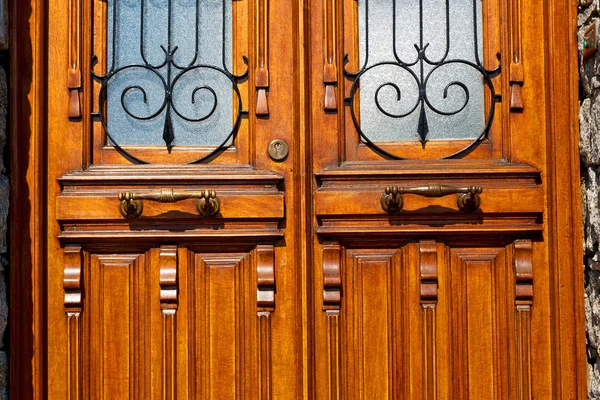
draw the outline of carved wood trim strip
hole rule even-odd
[[[68,77],[69,103],[69,110],[68,114],[69,118],[81,118],[82,112],[80,98],[80,91],[82,87],[81,58],[82,23],[81,0],[70,0],[69,11],[69,32],[69,64]]]
[[[263,400],[271,399],[272,389],[271,391],[272,371],[271,348],[271,312],[267,311],[261,311],[258,314],[259,325],[258,323],[259,347],[259,375],[259,387],[260,399]]]
[[[275,306],[275,261],[274,246],[271,244],[259,244],[256,248],[257,297],[258,334],[259,346],[259,392],[261,400],[267,399],[271,399],[272,395],[271,383],[272,379],[271,340],[271,314],[274,310]]]
[[[339,320],[341,304],[341,292],[342,288],[341,271],[342,247],[337,243],[324,243],[323,248],[323,309],[325,313],[327,321],[327,346],[328,350],[327,354],[329,399],[337,399],[341,398],[340,355],[340,331]]]
[[[256,106],[255,113],[259,116],[268,116],[269,114],[267,91],[269,88],[268,51],[268,24],[269,0],[256,0],[256,41],[257,63],[255,81],[255,86],[257,91],[256,96]]]
[[[83,308],[82,295],[82,265],[83,261],[82,256],[82,248],[78,245],[70,245],[65,247],[63,252],[64,258],[64,273],[63,282],[65,311],[67,315],[67,336],[68,372],[67,376],[68,400],[82,399],[82,353],[81,338],[82,334],[81,313]]]
[[[516,309],[515,320],[516,327],[517,387],[517,392],[519,400],[532,398],[531,378],[531,308],[533,304],[533,245],[531,240],[517,240],[514,244],[514,254],[515,288],[515,305]]]
[[[159,261],[160,304],[163,318],[163,398],[167,400],[176,400],[176,335],[175,316],[178,305],[178,292],[177,287],[178,283],[177,274],[178,263],[177,254],[177,246],[173,245],[160,246]]]
[[[327,311],[335,310],[339,311],[341,307],[341,292],[342,288],[341,273],[341,254],[342,256],[341,246],[337,243],[323,244],[323,309]]]
[[[274,249],[273,245],[267,244],[262,244],[257,246],[256,250],[257,258],[257,263],[256,267],[257,273],[257,306],[259,311],[266,311],[270,312],[274,310],[275,304],[275,275],[274,271],[275,263]]]
[[[328,351],[328,370],[329,399],[341,399],[340,352],[339,310],[330,310],[326,311],[327,321]]]
[[[337,48],[336,44],[337,34],[337,4],[336,0],[325,0],[324,6],[325,10],[324,17],[325,58],[324,69],[324,83],[325,87],[324,104],[324,109],[328,111],[335,111],[337,108],[337,104],[335,88],[337,84],[337,69],[336,60]]]
[[[438,270],[437,249],[435,241],[419,241],[419,248],[420,293],[420,300],[423,312],[423,400],[436,399],[436,305],[438,301]]]
[[[514,111],[520,111],[524,108],[522,96],[522,88],[524,81],[524,72],[522,62],[522,52],[521,5],[521,0],[510,0],[509,4],[510,42],[510,64],[509,69],[510,91],[510,109]]]

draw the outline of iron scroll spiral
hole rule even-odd
[[[487,138],[493,122],[496,104],[502,100],[495,92],[493,79],[501,73],[501,63],[493,69],[489,70],[484,67],[479,56],[477,14],[477,0],[473,0],[473,60],[450,58],[450,0],[445,0],[446,29],[444,54],[437,60],[432,60],[428,54],[429,43],[425,43],[423,29],[423,0],[419,0],[419,22],[420,26],[419,43],[414,43],[415,57],[409,61],[401,59],[397,50],[397,0],[392,1],[392,50],[388,60],[370,62],[369,47],[370,43],[369,28],[369,0],[364,0],[364,31],[365,39],[363,60],[359,70],[354,72],[346,70],[350,58],[345,54],[343,62],[343,74],[350,83],[349,94],[345,101],[357,132],[364,143],[375,152],[387,159],[403,160],[407,158],[389,152],[381,148],[370,137],[370,132],[364,131],[357,113],[357,99],[360,97],[360,103],[372,102],[375,106],[374,110],[389,118],[398,119],[406,118],[418,111],[418,121],[416,129],[421,143],[425,147],[429,131],[428,114],[432,113],[447,117],[458,116],[467,106],[472,98],[469,88],[458,74],[446,73],[457,67],[470,71],[474,75],[479,75],[489,97],[485,119],[482,129],[468,145],[455,153],[442,157],[442,159],[458,158],[471,150]],[[369,97],[360,95],[361,79],[367,80],[384,76],[391,70],[395,70],[398,76],[404,76],[403,82],[387,80],[375,86],[373,93],[369,92]],[[432,90],[432,81],[441,77],[445,78],[441,99],[449,102],[453,95],[456,101],[451,109],[445,109],[434,103],[431,98]],[[402,112],[391,111],[389,100],[392,96],[397,104],[403,103]],[[383,91],[389,92],[387,104],[383,99]]]
[[[219,135],[224,138],[211,152],[189,163],[200,163],[213,157],[227,148],[229,143],[239,128],[244,111],[242,104],[242,98],[238,85],[248,78],[248,59],[244,55],[243,59],[246,69],[242,74],[237,75],[228,70],[226,58],[226,0],[222,1],[222,65],[213,65],[198,63],[200,52],[199,26],[200,22],[200,0],[196,0],[196,28],[195,52],[191,61],[182,65],[176,61],[178,46],[173,44],[173,0],[167,0],[167,46],[159,46],[164,54],[162,61],[154,64],[150,62],[145,47],[144,33],[147,23],[145,15],[146,0],[141,0],[140,7],[141,14],[139,48],[141,63],[117,66],[117,35],[119,12],[116,0],[112,0],[112,59],[107,73],[103,75],[92,70],[92,77],[101,84],[99,92],[99,112],[95,114],[100,121],[106,135],[113,147],[126,158],[135,163],[145,164],[149,162],[135,156],[123,148],[118,142],[108,126],[107,103],[109,89],[115,90],[115,81],[127,79],[128,75],[135,72],[143,72],[144,80],[128,83],[120,92],[120,105],[127,117],[137,121],[152,121],[163,117],[162,137],[169,153],[174,146],[173,142],[176,134],[173,121],[175,118],[192,123],[198,123],[219,117],[216,113],[219,103],[218,88],[211,82],[198,78],[198,74],[210,74],[223,84],[232,87],[234,109],[232,111],[234,116],[231,129]],[[183,111],[181,98],[186,98],[189,107],[201,101],[204,112],[192,115]],[[151,93],[157,99],[156,93],[161,93],[159,100],[154,102],[152,110],[144,114],[134,109],[135,102],[142,103],[147,107],[151,106],[149,99]],[[95,55],[92,60],[93,66],[98,62]]]

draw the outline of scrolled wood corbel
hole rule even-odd
[[[68,114],[69,118],[80,118],[82,115],[80,96],[80,92],[82,88],[81,55],[82,25],[82,0],[70,0],[69,11],[69,66],[68,73],[69,109]]]
[[[82,248],[78,245],[69,245],[64,248],[63,254],[64,270],[63,280],[64,296],[64,305],[67,318],[67,347],[68,361],[67,380],[66,384],[68,391],[69,399],[82,399],[82,354],[81,339],[82,333],[81,314],[83,310],[83,278],[82,271],[83,267]]]
[[[323,307],[327,320],[327,343],[328,349],[327,353],[328,359],[327,359],[329,375],[328,378],[329,398],[333,399],[340,398],[341,394],[340,343],[340,317],[342,286],[341,270],[342,254],[342,248],[339,243],[324,243],[323,248],[322,262],[323,272]]]
[[[531,388],[531,308],[533,304],[533,244],[531,240],[518,240],[514,242],[513,258],[513,262],[515,277],[515,302],[516,352],[517,390],[519,399],[532,399]]]
[[[255,80],[256,94],[256,104],[255,113],[259,116],[269,116],[269,110],[267,92],[269,88],[268,50],[268,24],[269,0],[256,0],[256,43],[257,63]]]
[[[419,242],[419,261],[420,283],[420,301],[423,312],[423,337],[422,335],[424,360],[423,367],[423,387],[424,385],[423,398],[426,400],[436,398],[436,348],[435,344],[436,340],[436,307],[438,300],[438,261],[437,246],[435,241],[423,240]]]
[[[261,399],[270,399],[272,395],[271,385],[272,379],[271,336],[271,315],[275,307],[275,261],[274,246],[271,244],[258,244],[256,250],[257,295],[258,339],[259,337],[259,391]]]

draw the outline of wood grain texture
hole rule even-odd
[[[517,391],[518,399],[532,399],[531,376],[532,372],[531,363],[531,308],[533,304],[533,243],[529,240],[521,240],[514,243],[514,248],[513,263],[515,271],[515,312],[516,318],[515,322],[516,332],[516,361]]]
[[[420,297],[423,317],[423,399],[437,399],[437,390],[436,379],[437,375],[436,366],[436,306],[438,299],[438,278],[437,249],[435,241],[427,241],[421,240],[419,246]]]
[[[178,251],[177,246],[171,245],[165,245],[160,247],[159,262],[160,305],[163,316],[163,379],[163,398],[167,400],[172,400],[177,399],[176,384],[176,366],[177,364],[175,346],[176,346],[176,313],[178,305],[178,291],[177,287],[178,283],[177,277],[178,265],[177,255]]]
[[[585,357],[578,174],[576,16],[571,4],[550,0],[542,6],[529,0],[493,0],[482,3],[485,68],[496,68],[500,52],[504,69],[496,79],[497,94],[503,95],[488,139],[461,160],[428,161],[465,143],[439,140],[423,150],[420,144],[388,143],[382,147],[421,159],[416,161],[392,161],[376,155],[359,139],[344,101],[349,89],[340,60],[348,52],[348,70],[357,70],[359,58],[357,1],[233,1],[232,62],[236,74],[245,71],[244,55],[249,55],[249,77],[239,85],[243,102],[249,106],[231,147],[205,165],[184,165],[211,148],[130,148],[133,154],[147,158],[157,165],[132,165],[109,145],[97,119],[99,83],[91,79],[89,63],[81,62],[80,120],[69,119],[66,100],[72,63],[72,10],[77,0],[11,2],[11,11],[11,281],[11,338],[11,390],[24,399],[87,398],[416,398],[585,398]],[[176,209],[148,206],[146,220],[128,222],[118,214],[116,192],[173,187],[189,190],[208,188],[224,194],[222,217],[199,224],[192,201]],[[404,212],[392,216],[380,211],[379,197],[386,186],[416,186],[431,183],[454,185],[475,184],[483,186],[481,214],[463,215],[452,198],[434,199],[406,195]],[[98,72],[106,62],[106,1],[81,2],[81,55],[98,54]],[[82,297],[70,297],[86,311],[65,323],[65,248],[82,246]],[[163,313],[173,309],[172,270],[161,280],[161,247],[176,246],[177,314]],[[515,4],[519,7],[521,84],[512,71]],[[291,145],[288,159],[276,164],[266,154],[267,144],[278,137]],[[328,71],[338,79],[324,94],[324,74],[330,45],[335,63]],[[531,260],[532,275],[513,265],[515,260]],[[434,247],[437,261],[437,294],[431,284]],[[81,388],[72,381],[81,362]],[[80,362],[73,356],[78,345],[82,350]],[[324,101],[337,108],[325,111]],[[162,255],[173,261],[173,250]]]
[[[64,248],[64,272],[63,285],[65,292],[64,297],[65,311],[67,315],[68,349],[67,348],[69,362],[67,386],[68,388],[68,399],[72,399],[76,400],[82,398],[81,386],[82,384],[82,352],[81,339],[82,333],[81,314],[83,310],[83,296],[82,292],[83,286],[82,266],[83,266],[82,250],[80,246],[71,245]]]

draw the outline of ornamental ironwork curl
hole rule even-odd
[[[180,100],[175,100],[177,91],[190,91],[190,87],[182,83],[195,72],[216,74],[231,84],[235,104],[234,117],[231,129],[222,136],[226,137],[210,153],[189,163],[198,163],[207,160],[224,150],[239,128],[242,116],[246,113],[242,106],[242,99],[238,85],[248,78],[248,57],[242,56],[246,69],[242,74],[235,74],[228,69],[226,58],[226,0],[222,0],[222,52],[221,65],[197,64],[200,56],[200,0],[195,0],[196,7],[195,22],[195,51],[192,61],[186,64],[180,64],[175,59],[178,48],[173,42],[173,0],[167,0],[167,46],[159,45],[165,57],[160,63],[153,64],[149,62],[144,38],[147,21],[145,16],[146,0],[140,2],[140,42],[139,52],[143,63],[126,65],[117,67],[116,55],[117,51],[118,1],[113,0],[112,15],[112,55],[107,74],[99,74],[92,70],[92,77],[101,84],[99,92],[99,111],[96,115],[99,119],[107,137],[116,150],[129,160],[139,163],[149,163],[124,149],[117,141],[108,126],[107,105],[108,91],[112,83],[135,70],[146,71],[144,82],[130,83],[120,91],[120,104],[126,115],[136,121],[150,121],[164,115],[164,123],[162,137],[169,153],[174,146],[175,132],[172,118],[179,118],[187,122],[196,123],[208,120],[214,117],[217,109],[219,98],[216,88],[210,84],[195,83],[188,99],[191,105],[197,102],[203,92],[203,102],[209,110],[201,115],[187,115],[176,105]],[[134,110],[126,99],[136,98],[141,100],[145,105],[149,105],[148,96],[151,89],[158,89],[162,94],[162,99],[154,110],[144,115]],[[97,65],[97,56],[93,56],[92,65]],[[153,87],[148,86],[148,80],[152,81]],[[137,92],[142,96],[129,96]]]
[[[478,45],[477,7],[476,2],[481,0],[473,0],[473,26],[474,60],[450,58],[450,0],[445,0],[445,53],[437,60],[433,60],[428,57],[427,50],[430,44],[424,41],[423,24],[423,0],[419,0],[419,43],[414,43],[415,55],[414,60],[406,61],[399,57],[397,47],[397,0],[392,1],[392,43],[393,51],[390,60],[369,64],[369,0],[364,0],[365,35],[364,58],[359,70],[354,72],[346,70],[349,63],[348,53],[344,55],[343,66],[344,77],[351,83],[348,98],[345,99],[355,127],[362,140],[374,151],[387,158],[401,160],[406,158],[391,153],[378,146],[361,127],[360,119],[357,115],[356,97],[360,90],[360,80],[371,75],[378,76],[385,69],[395,69],[410,77],[411,85],[402,87],[397,82],[387,81],[376,87],[372,98],[360,97],[360,104],[373,100],[377,110],[385,116],[396,119],[406,118],[418,110],[419,114],[417,129],[419,140],[424,148],[429,133],[428,112],[449,117],[457,115],[467,107],[471,98],[468,86],[462,81],[460,76],[451,76],[443,88],[442,98],[449,101],[449,96],[462,96],[462,100],[452,110],[444,110],[434,105],[430,99],[431,81],[445,69],[460,66],[474,71],[480,75],[484,86],[488,89],[489,103],[483,127],[474,140],[461,150],[441,158],[445,159],[456,158],[470,151],[486,138],[491,128],[495,112],[495,105],[502,100],[495,92],[493,79],[501,73],[501,62],[493,69],[486,69],[481,62]],[[414,104],[404,108],[409,111],[393,113],[389,108],[389,104],[383,104],[381,93],[383,89],[392,91],[397,102],[412,97],[404,95],[412,90],[416,94]]]

